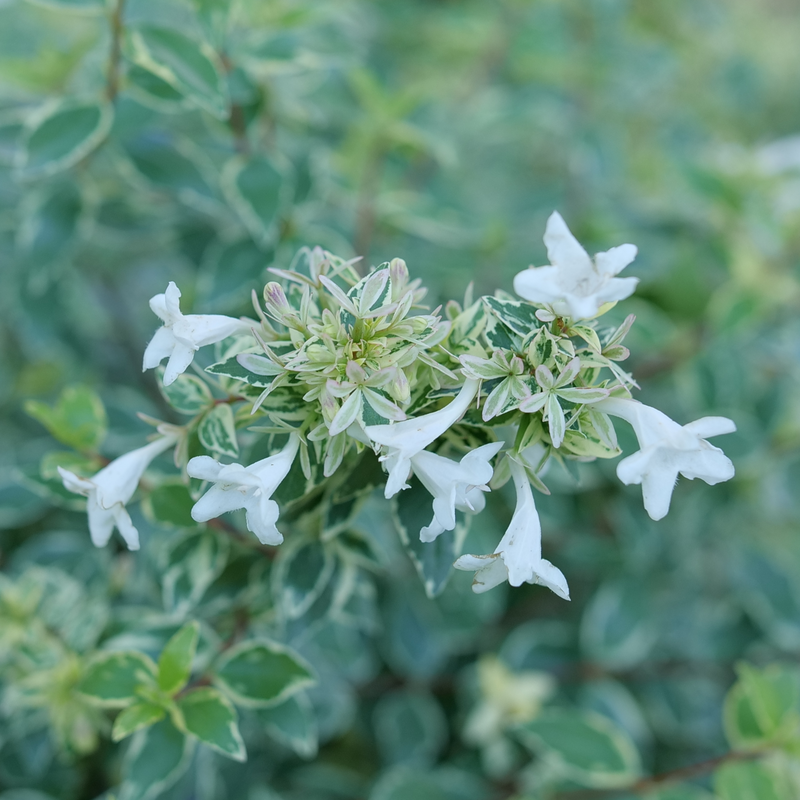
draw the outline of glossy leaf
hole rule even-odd
[[[73,166],[91,153],[107,136],[113,122],[113,111],[110,105],[96,102],[83,102],[75,100],[68,100],[47,105],[34,115],[28,127],[16,166],[24,178],[35,178],[49,176]]]
[[[177,411],[183,414],[194,416],[211,406],[213,402],[213,397],[207,385],[195,376],[183,373],[169,386],[163,386],[163,381],[159,381],[159,389],[169,404]]]
[[[187,732],[196,737],[203,743],[238,762],[246,760],[245,746],[238,728],[236,712],[228,699],[215,689],[206,687],[194,690],[182,696],[177,702]]]
[[[225,119],[228,113],[228,97],[221,66],[213,50],[205,43],[190,37],[175,29],[150,25],[138,27],[133,34],[136,61],[142,67],[160,78],[185,96],[193,103],[219,119]]]
[[[84,671],[77,687],[78,691],[100,705],[108,707],[123,707],[135,701],[137,687],[144,685],[154,685],[157,672],[155,664],[145,655],[137,652],[112,652],[102,654],[93,659]]]
[[[268,242],[275,238],[280,213],[285,202],[286,184],[285,174],[273,161],[265,156],[259,156],[246,160],[237,158],[227,164],[222,176],[222,187],[226,197],[254,238],[259,241]]]
[[[239,450],[233,411],[229,405],[224,402],[213,407],[203,418],[198,428],[198,434],[200,441],[205,448],[219,454],[234,457],[238,455]]]
[[[139,702],[124,709],[115,719],[112,731],[112,741],[117,742],[144,728],[149,727],[164,718],[166,711],[161,706],[146,702]]]
[[[214,682],[222,689],[239,705],[256,708],[274,706],[279,704],[298,691],[314,683],[315,679],[311,669],[299,655],[286,646],[267,640],[256,640],[242,643],[228,650],[217,664],[214,671]]]
[[[259,720],[264,726],[269,735],[305,759],[312,759],[318,752],[318,728],[314,710],[305,694],[301,692],[290,697],[278,705],[267,708],[258,709],[256,713]]]
[[[596,714],[564,709],[552,709],[542,713],[535,719],[517,729],[517,734],[523,743],[542,756],[565,776],[585,786],[600,788],[623,787],[633,782],[640,773],[640,765],[638,753],[626,733],[607,718]]]
[[[135,737],[123,763],[123,780],[119,792],[119,800],[154,800],[173,785],[188,769],[194,747],[194,740],[180,732],[169,719],[164,719],[144,731],[140,731]]]
[[[199,626],[197,622],[190,622],[181,628],[166,644],[159,658],[158,665],[158,686],[164,692],[171,695],[182,689],[188,681],[191,673],[191,669],[197,646],[199,631]]]
[[[104,406],[98,395],[87,386],[75,385],[64,389],[53,407],[39,401],[29,400],[25,406],[25,411],[44,425],[56,439],[78,450],[94,450],[101,444],[105,437],[107,429],[107,418]]]

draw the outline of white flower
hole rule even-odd
[[[699,478],[711,485],[731,479],[734,475],[734,466],[720,449],[708,443],[705,438],[733,432],[737,429],[732,420],[722,417],[706,417],[682,426],[675,422],[658,410],[634,400],[611,397],[594,404],[594,409],[625,419],[634,428],[641,450],[623,460],[617,466],[617,475],[625,485],[641,484],[645,509],[653,520],[660,520],[668,513],[673,490],[679,473],[689,479]]]
[[[254,533],[262,544],[279,545],[284,539],[276,527],[279,514],[278,504],[270,498],[290,471],[299,447],[300,440],[296,434],[291,434],[288,443],[280,452],[246,467],[235,463],[224,466],[209,456],[194,457],[188,462],[187,471],[190,476],[215,483],[193,506],[191,513],[193,519],[199,522],[205,522],[226,512],[244,508],[246,512],[246,523],[249,530]]]
[[[485,506],[484,492],[490,491],[486,484],[492,479],[493,469],[489,462],[503,446],[503,441],[482,446],[467,454],[458,462],[425,450],[412,457],[411,462],[414,473],[434,498],[433,503],[434,516],[429,526],[421,528],[420,541],[431,542],[442,532],[453,530],[456,523],[455,510],[480,514]]]
[[[169,358],[163,380],[165,386],[170,385],[183,373],[192,362],[195,352],[202,346],[218,342],[237,332],[247,332],[253,323],[221,315],[182,315],[179,305],[181,293],[174,282],[170,282],[165,293],[156,295],[150,301],[151,310],[164,322],[163,327],[159,328],[145,350],[143,361],[143,371],[158,366],[164,358]]]
[[[105,546],[116,526],[130,550],[139,550],[139,536],[125,507],[133,495],[144,472],[153,459],[175,443],[176,436],[166,436],[120,457],[110,463],[90,478],[82,478],[63,468],[58,468],[64,487],[70,491],[88,498],[87,506],[89,529],[93,543],[99,547]]]
[[[367,426],[365,431],[370,440],[385,447],[387,451],[381,460],[385,462],[389,475],[385,490],[385,497],[389,499],[407,486],[406,482],[411,469],[411,459],[427,447],[461,418],[477,394],[480,382],[468,377],[459,393],[448,406],[435,412],[392,424]]]
[[[476,572],[472,590],[480,594],[507,580],[514,588],[525,582],[543,585],[564,599],[569,599],[569,590],[564,576],[559,569],[541,557],[541,527],[530,484],[524,467],[510,458],[509,463],[517,494],[516,508],[510,524],[493,554],[483,555],[463,555],[453,564],[457,569]]]
[[[551,265],[531,268],[517,274],[514,279],[514,291],[521,297],[531,302],[547,306],[554,314],[576,320],[582,320],[594,318],[604,304],[625,299],[633,293],[638,282],[637,278],[615,278],[617,274],[634,260],[638,250],[633,244],[624,244],[605,252],[596,254],[593,261],[573,236],[558,212],[553,212],[548,220],[544,237]]]

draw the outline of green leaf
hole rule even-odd
[[[195,742],[177,729],[169,719],[164,719],[144,731],[139,732],[134,739],[123,765],[123,781],[119,791],[118,800],[154,800],[174,784],[186,771],[190,764]]]
[[[20,483],[0,483],[0,530],[21,527],[28,524],[45,515],[48,510],[48,505],[42,498],[40,492],[35,491],[36,487],[28,487],[19,484],[28,482],[26,477],[19,473]]]
[[[453,800],[454,795],[446,790],[446,781],[437,780],[436,776],[417,770],[412,770],[406,767],[402,767],[383,774],[377,782],[369,796],[369,800]]]
[[[287,186],[284,173],[272,160],[262,155],[245,160],[238,157],[231,160],[224,168],[221,179],[221,185],[226,197],[254,238],[261,243],[268,243],[275,238],[278,228],[279,216],[286,199]]]
[[[26,0],[32,4],[54,10],[90,15],[104,13],[106,10],[106,4],[105,0]]]
[[[689,784],[684,784],[665,788],[650,796],[649,800],[719,800],[718,798],[714,798],[711,794],[700,788]]]
[[[91,153],[106,138],[113,120],[113,109],[108,103],[88,102],[69,99],[54,103],[45,104],[32,118],[28,125],[17,160],[16,167],[23,178],[37,178],[51,175],[71,167]]]
[[[177,615],[184,616],[199,603],[206,591],[225,568],[230,547],[229,539],[207,531],[197,534],[193,534],[178,542],[170,553],[169,564],[162,581],[165,608]]]
[[[227,87],[222,75],[222,67],[212,48],[206,43],[193,39],[174,29],[154,26],[142,26],[133,31],[134,59],[137,64],[157,76],[187,97],[194,104],[223,121],[228,115]]]
[[[196,650],[199,632],[199,625],[195,620],[183,626],[166,644],[159,658],[158,665],[158,684],[161,690],[170,695],[174,694],[186,685],[190,677],[192,664]]]
[[[452,566],[458,555],[456,551],[456,532],[446,531],[438,536],[433,542],[420,542],[420,530],[430,524],[433,514],[432,505],[433,499],[415,476],[410,479],[410,488],[399,493],[392,501],[392,515],[404,546],[422,580],[427,595],[432,598],[438,596],[444,589],[452,572]]]
[[[107,430],[107,416],[102,402],[96,393],[85,385],[76,385],[64,388],[55,406],[51,407],[39,401],[30,400],[25,403],[25,411],[44,425],[56,439],[78,450],[96,450],[105,438]]]
[[[214,682],[229,695],[239,705],[256,708],[274,706],[279,704],[295,693],[315,682],[311,668],[298,654],[286,646],[267,640],[256,640],[241,643],[225,653],[215,669]]]
[[[780,776],[774,773],[767,764],[757,761],[739,763],[731,763],[723,765],[714,775],[714,790],[721,800],[796,800],[796,795]]]
[[[173,113],[185,110],[189,103],[183,94],[166,81],[149,70],[137,65],[131,65],[126,73],[127,83],[126,87],[136,99],[158,111],[169,113]]]
[[[198,428],[198,434],[201,444],[207,449],[220,454],[235,457],[239,451],[233,411],[228,403],[220,403],[212,408],[203,418]]]
[[[112,731],[112,741],[117,742],[143,728],[151,726],[164,718],[166,712],[163,707],[147,702],[141,702],[130,706],[122,711],[115,720]]]
[[[581,624],[580,635],[582,649],[590,659],[612,668],[626,668],[638,663],[647,657],[654,643],[655,634],[648,614],[649,608],[648,597],[639,582],[630,580],[607,583],[600,588],[586,607]]]
[[[206,687],[189,692],[178,700],[178,708],[180,709],[187,732],[197,737],[200,741],[236,761],[246,761],[245,746],[238,728],[236,712],[229,700],[213,688]]]
[[[126,152],[137,171],[154,186],[165,191],[173,192],[183,201],[192,201],[207,202],[214,199],[215,195],[201,167],[202,157],[189,145],[181,145],[181,141],[163,136],[143,135],[125,143]]]
[[[742,554],[742,564],[739,570],[738,581],[742,603],[754,620],[781,649],[795,651],[800,647],[800,591],[793,570],[786,565],[767,558],[758,552],[747,551]]]
[[[549,709],[535,719],[515,730],[521,741],[532,750],[539,753],[566,777],[584,786],[595,788],[623,787],[634,781],[640,773],[639,755],[627,734],[607,718],[590,712],[562,709]]]
[[[73,181],[60,181],[53,185],[49,185],[40,191],[32,193],[24,204],[22,220],[18,241],[25,253],[31,274],[37,281],[36,286],[41,285],[42,278],[47,276],[46,271],[70,258],[83,206],[83,202],[79,184]]]
[[[197,523],[191,518],[191,509],[194,505],[194,501],[185,485],[177,483],[168,483],[159,486],[152,490],[146,498],[146,507],[149,512],[157,521],[184,528],[196,527]]]
[[[328,547],[317,539],[303,539],[295,538],[279,551],[277,564],[273,573],[276,604],[287,618],[294,619],[305,613],[320,595],[331,579],[334,569],[334,561]]]
[[[223,362],[216,363],[206,368],[207,372],[232,378],[256,387],[265,388],[271,385],[275,376],[271,376],[254,373],[243,366],[239,363],[235,356]],[[276,367],[276,375],[279,371]]]
[[[796,743],[800,737],[800,672],[794,666],[774,664],[762,669],[758,669],[742,663],[738,668],[739,680],[727,695],[723,707],[723,722],[726,736],[733,747],[742,748],[757,747],[768,743],[785,741],[789,744]]]
[[[483,300],[497,319],[514,332],[523,337],[527,336],[533,331],[541,327],[541,323],[535,316],[537,308],[530,304],[520,301],[506,300],[485,296]]]
[[[311,759],[316,756],[318,749],[318,730],[313,708],[305,693],[298,693],[276,706],[269,708],[259,709],[255,712],[259,720],[263,723],[268,734],[303,758]]]
[[[520,348],[520,342],[517,336],[494,315],[488,317],[483,333],[484,337],[489,344],[491,348],[518,351]]]
[[[139,686],[154,684],[157,672],[156,665],[144,654],[132,651],[101,653],[88,664],[76,688],[79,692],[92,700],[95,704],[110,708],[127,706],[136,700],[136,691]]]
[[[376,742],[385,762],[389,764],[411,763],[423,766],[432,766],[447,741],[447,720],[441,707],[432,695],[417,690],[401,689],[384,695],[378,700],[373,713],[373,720]]]
[[[173,383],[164,387],[162,379],[158,382],[162,394],[169,404],[176,410],[184,414],[195,416],[210,407],[213,403],[213,397],[207,385],[196,376],[183,373]],[[159,372],[159,377],[163,376],[163,370]]]

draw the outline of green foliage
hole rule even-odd
[[[408,2],[30,0],[0,3],[0,795],[3,800],[208,800],[222,796],[252,800],[491,800],[502,797],[547,798],[604,787],[661,800],[712,800],[758,800],[798,798],[800,610],[798,352],[798,188],[798,18],[789,4],[588,1]],[[417,534],[431,520],[431,496],[417,483],[384,505],[382,465],[368,448],[325,447],[314,435],[312,384],[281,384],[236,359],[265,352],[246,337],[197,351],[193,366],[169,386],[140,365],[158,322],[146,301],[176,280],[184,314],[254,315],[249,293],[278,278],[298,306],[315,245],[361,261],[341,272],[354,287],[371,266],[402,255],[430,289],[415,315],[474,290],[444,308],[447,353],[490,360],[493,347],[507,346],[556,372],[566,362],[554,335],[522,340],[538,325],[531,306],[506,293],[484,299],[529,264],[547,263],[539,232],[557,207],[590,253],[627,240],[639,246],[637,296],[596,322],[567,331],[572,343],[639,377],[642,399],[681,421],[717,414],[734,417],[739,430],[729,441],[738,478],[713,490],[681,481],[670,517],[655,525],[641,513],[639,496],[617,484],[613,461],[591,469],[580,460],[617,454],[602,416],[584,411],[569,430],[571,387],[546,399],[573,460],[551,461],[539,505],[548,553],[570,577],[572,603],[558,606],[538,586],[476,595],[451,562],[461,552],[491,552],[512,516],[513,496],[498,468],[483,516],[425,545]],[[249,465],[283,447],[288,428],[302,436],[300,455],[279,491],[281,547],[258,543],[238,510],[207,526],[189,514],[205,487],[184,473],[188,460],[201,454]],[[63,488],[58,467],[88,478],[157,429],[164,435],[183,425],[176,463],[162,455],[139,480],[130,512],[143,544],[139,553],[91,546],[83,499]],[[494,391],[490,436],[505,437],[515,384],[509,367],[484,379],[484,398]],[[442,445],[449,455],[485,443],[479,408]],[[647,777],[722,756],[721,766],[680,785],[647,784]],[[381,422],[382,395],[355,397],[349,409],[366,422]],[[552,427],[530,417],[516,444],[547,442]],[[269,316],[265,343],[283,358],[286,329]],[[494,655],[504,666],[498,686],[475,676]],[[445,404],[446,390],[413,400],[413,414]],[[294,270],[296,288],[268,269]],[[261,412],[250,418],[251,403],[267,388]],[[415,357],[408,374],[434,369]]]
[[[274,642],[264,640],[243,643],[230,649],[215,666],[214,681],[237,703],[245,707],[261,708],[278,705],[298,691],[314,683],[314,678],[310,668],[297,653],[286,647]]]
[[[164,718],[166,712],[163,707],[153,703],[143,702],[136,702],[126,708],[116,717],[112,731],[112,740],[116,742],[121,740],[141,729],[150,727]]]
[[[28,401],[25,406],[26,412],[43,424],[56,439],[80,451],[95,451],[102,443],[107,433],[107,422],[106,411],[100,398],[87,386],[70,386],[63,390],[56,404],[52,407],[37,401]]]
[[[221,694],[213,688],[201,688],[189,692],[178,699],[177,704],[181,716],[182,726],[186,731],[214,749],[238,761],[244,761],[246,757],[245,747],[236,723],[236,713],[231,703]]]
[[[559,773],[583,785],[597,788],[624,786],[634,781],[641,769],[638,753],[634,745],[624,731],[606,717],[583,712],[552,709],[545,712],[519,729],[518,734],[523,742],[532,749],[540,752]]]
[[[786,665],[773,665],[761,671],[747,664],[740,664],[739,669],[739,681],[728,694],[724,708],[724,719],[726,736],[733,747],[742,749],[763,748],[773,745],[800,752],[800,669]]]
[[[203,417],[198,428],[198,434],[201,444],[210,451],[222,455],[234,457],[238,455],[238,445],[233,411],[228,404],[216,404]]]
[[[143,654],[135,652],[119,652],[100,655],[88,665],[76,689],[99,704],[110,707],[124,707],[134,701],[140,688],[152,684],[158,673],[152,661]]]
[[[168,641],[159,658],[157,682],[160,690],[169,695],[173,695],[185,687],[190,677],[192,665],[196,651],[199,633],[199,625],[194,622],[184,626]]]

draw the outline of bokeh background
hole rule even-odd
[[[431,307],[462,296],[471,281],[479,293],[508,289],[517,270],[547,262],[542,237],[546,217],[557,208],[590,253],[632,241],[640,254],[627,273],[642,278],[636,295],[610,313],[616,319],[635,313],[628,366],[643,387],[639,397],[683,423],[711,413],[734,418],[739,432],[719,441],[737,465],[735,481],[714,487],[680,481],[669,517],[655,524],[643,513],[639,489],[619,486],[612,463],[582,464],[577,477],[551,471],[552,496],[539,501],[548,552],[569,578],[573,600],[568,605],[537,586],[473,597],[468,576],[456,575],[440,598],[427,599],[381,503],[368,504],[359,525],[378,540],[380,569],[371,575],[359,622],[332,625],[330,641],[309,643],[324,686],[311,695],[319,736],[305,751],[254,733],[250,763],[242,768],[204,754],[177,786],[152,798],[493,798],[535,791],[545,769],[497,723],[483,739],[464,733],[496,654],[511,672],[544,671],[556,678],[560,701],[607,715],[629,733],[649,774],[724,753],[721,707],[741,659],[757,665],[796,659],[800,649],[800,374],[800,16],[793,0],[523,0],[473,1],[133,0],[2,0],[0,8],[0,549],[4,592],[32,580],[44,598],[29,608],[82,654],[111,640],[146,649],[155,647],[183,616],[214,626],[220,598],[245,591],[255,605],[271,603],[254,555],[223,555],[208,593],[178,610],[162,592],[172,546],[187,532],[137,511],[145,544],[140,554],[90,548],[84,515],[57,493],[49,453],[60,446],[23,408],[26,401],[52,402],[66,385],[87,384],[102,397],[111,423],[102,452],[110,458],[141,444],[148,429],[135,412],[173,419],[140,357],[157,323],[146,302],[172,279],[182,288],[184,311],[251,314],[250,291],[263,287],[269,266],[289,267],[299,247],[315,244],[374,265],[399,255],[428,287]],[[27,701],[14,683],[46,668],[10,659],[12,608],[0,616],[0,740],[0,791],[37,790],[47,797],[93,799],[118,781],[123,748],[103,737],[90,748],[47,701]],[[218,66],[220,80],[177,64],[178,84],[162,80],[155,28],[177,30]],[[498,491],[469,535],[477,542],[495,542],[509,518],[514,497]],[[70,613],[51,625],[46,599]]]

